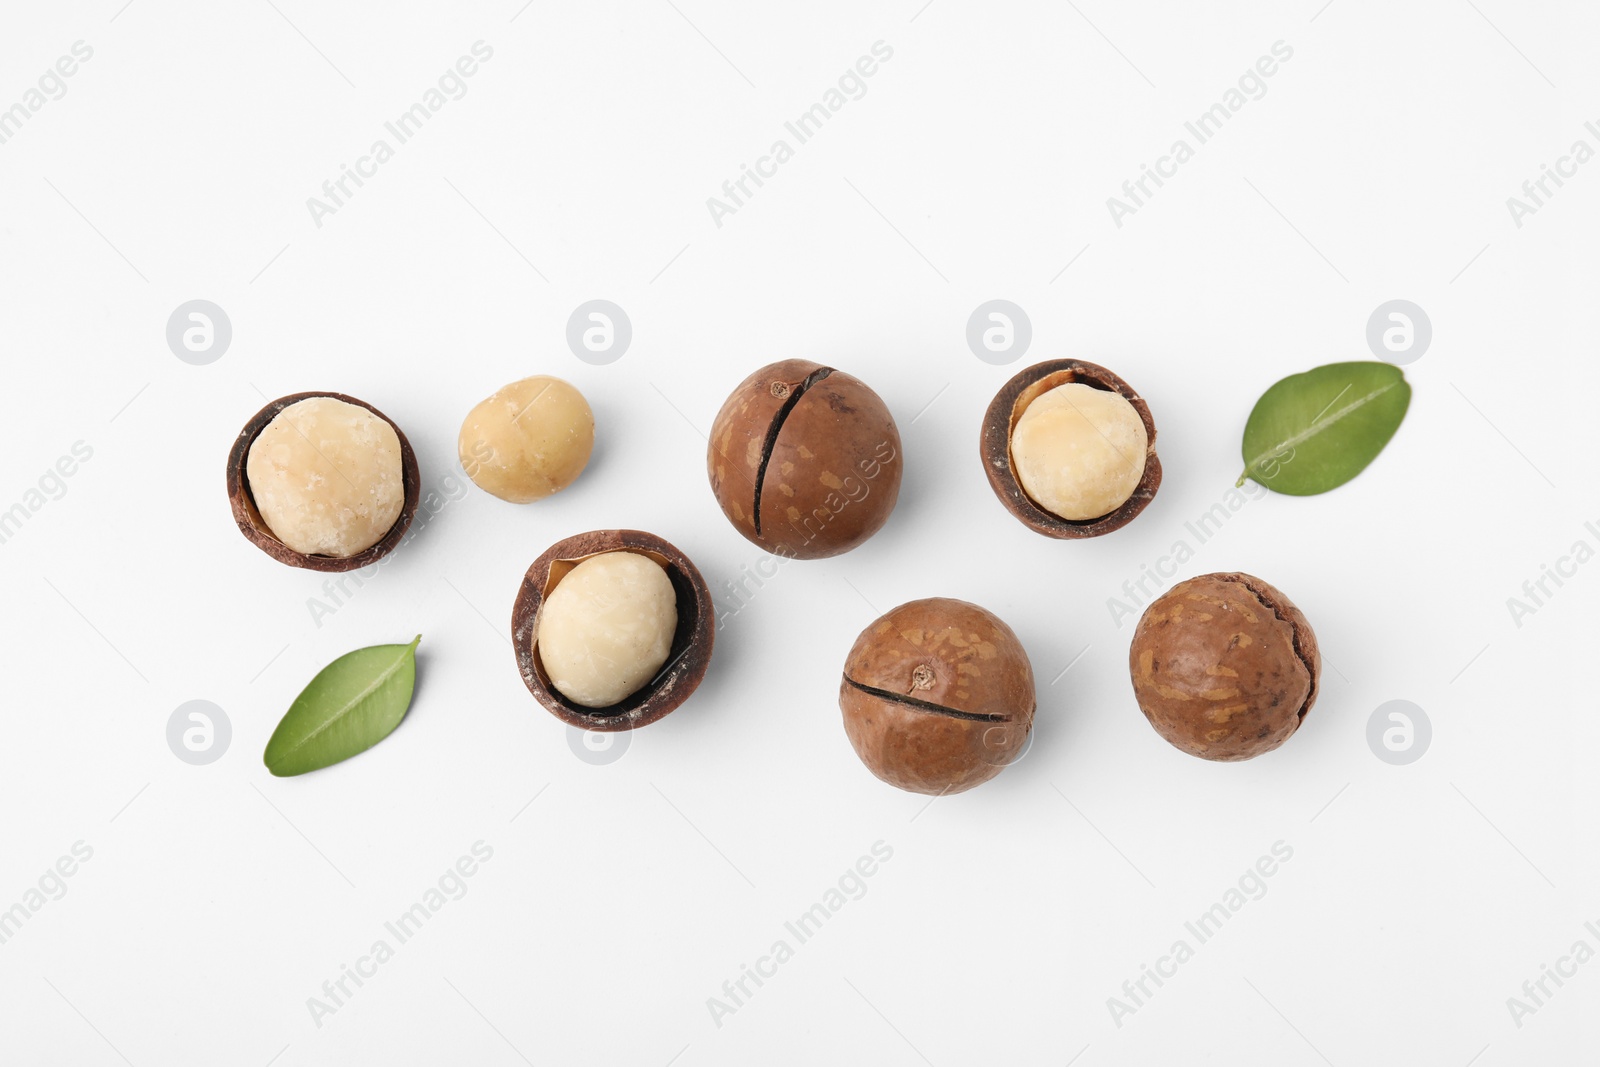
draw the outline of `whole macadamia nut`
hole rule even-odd
[[[590,708],[604,708],[620,703],[650,682],[668,659],[678,624],[677,595],[664,568],[648,556],[617,550],[588,558],[572,569],[545,599],[537,626],[537,650],[554,688],[574,704]]]
[[[509,384],[475,406],[463,422],[458,441],[459,458],[465,472],[481,488],[495,496],[513,503],[528,503],[548,497],[572,484],[587,466],[594,445],[594,418],[590,407],[578,389],[560,379],[548,376],[534,376]]]
[[[1117,393],[1072,381],[1049,390],[1028,405],[1012,433],[1011,449],[1017,475],[1030,498],[1053,514],[1072,521],[1090,521],[1114,512],[1131,497],[1143,478],[1149,437],[1139,413],[1127,399]]]
[[[262,521],[281,544],[304,556],[352,557],[383,540],[400,516],[406,500],[400,438],[391,424],[367,408],[328,396],[314,396],[290,404],[273,417],[250,444],[245,465],[247,487]]]
[[[877,394],[853,376],[807,360],[788,360],[765,367],[748,377],[730,396],[715,419],[708,448],[707,465],[712,489],[725,515],[746,538],[770,552],[791,558],[814,559],[841,554],[861,545],[885,524],[897,503],[902,474],[901,441],[892,415]]]
[[[1013,630],[982,607],[958,600],[937,598],[915,601],[894,609],[867,628],[855,642],[845,665],[839,696],[846,732],[861,761],[880,779],[903,790],[932,795],[961,793],[993,778],[1025,751],[1036,708],[1034,677],[1028,657]]]
[[[1154,729],[1171,744],[1190,754],[1214,761],[1244,761],[1278,748],[1297,730],[1317,698],[1321,664],[1316,637],[1304,614],[1283,594],[1265,581],[1243,573],[1219,573],[1193,578],[1175,586],[1148,607],[1135,632],[1130,653],[1130,667],[1136,700]]]

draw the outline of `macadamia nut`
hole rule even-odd
[[[536,631],[536,650],[554,688],[570,701],[583,707],[600,708],[618,704],[648,684],[668,659],[678,624],[677,595],[664,568],[648,556],[618,550],[586,559],[565,576],[545,600]]]
[[[1029,496],[1045,510],[1070,521],[1087,521],[1106,516],[1127,502],[1139,485],[1145,469],[1149,440],[1145,425],[1133,405],[1120,394],[1079,383],[1068,383],[1047,391],[1031,402],[1017,423],[1011,438],[1011,453],[1019,481]]]
[[[1027,654],[1015,633],[998,617],[972,603],[935,597],[899,606],[863,631],[846,660],[839,698],[846,733],[861,760],[878,778],[904,790],[935,796],[954,795],[989,781],[1025,752],[1037,706],[1034,675]]]
[[[471,409],[462,426],[458,443],[459,458],[466,473],[481,488],[495,496],[513,503],[528,503],[548,497],[573,483],[588,464],[594,441],[594,418],[590,407],[578,389],[558,378],[535,375],[504,387]]]
[[[1136,701],[1156,731],[1178,749],[1214,761],[1245,761],[1277,748],[1296,732],[1317,700],[1322,662],[1316,636],[1304,614],[1277,587],[1246,573],[1206,574],[1180,583],[1149,605],[1139,623],[1130,648],[1130,669]]]
[[[368,409],[329,397],[311,397],[288,406],[267,424],[250,447],[245,469],[249,490],[262,519],[275,537],[299,553],[343,558],[357,555],[382,540],[400,516],[405,498],[400,441],[391,424]]]
[[[797,559],[818,559],[842,554],[863,544],[884,526],[897,504],[903,469],[901,438],[892,415],[882,399],[859,378],[808,360],[791,359],[765,366],[746,378],[727,399],[713,424],[707,450],[707,469],[714,495],[727,518],[742,535],[775,556]]]

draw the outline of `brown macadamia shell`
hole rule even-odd
[[[1157,430],[1146,400],[1122,378],[1100,365],[1078,360],[1056,360],[1037,364],[1018,373],[998,392],[986,413],[980,437],[980,453],[991,488],[1004,506],[1023,524],[1042,535],[1060,539],[1083,539],[1105,535],[1126,526],[1151,503],[1162,482],[1162,467],[1156,451]],[[1118,508],[1105,516],[1083,521],[1068,520],[1047,510],[1029,496],[1019,480],[1011,450],[1012,435],[1031,402],[1059,386],[1077,382],[1121,395],[1133,406],[1145,428],[1148,440],[1144,473],[1130,497]]]
[[[512,621],[512,641],[518,667],[525,685],[540,704],[565,723],[590,731],[619,732],[651,724],[680,707],[700,685],[710,665],[715,639],[715,613],[711,594],[701,573],[681,550],[654,534],[633,530],[604,530],[577,535],[553,545],[528,568],[516,598]],[[620,702],[607,708],[584,707],[566,698],[554,686],[538,654],[537,639],[544,600],[577,565],[590,558],[620,550],[648,557],[664,568],[676,594],[678,622],[665,666],[649,683]]]
[[[859,636],[846,661],[840,691],[840,705],[847,735],[861,760],[880,779],[903,790],[930,795],[958,794],[992,779],[1025,751],[1037,706],[1033,670],[1020,640],[1006,624],[987,610],[960,600],[937,598],[906,603],[876,621]]]
[[[1318,698],[1321,663],[1316,637],[1306,617],[1285,595],[1265,581],[1240,572],[1203,575],[1180,583],[1148,606],[1136,630],[1130,651],[1130,670],[1137,703],[1157,732],[1180,750],[1211,761],[1243,761],[1274,750],[1294,734]]]
[[[708,447],[707,466],[712,489],[725,515],[746,538],[770,552],[796,559],[816,559],[837,555],[858,547],[881,529],[896,506],[902,477],[901,440],[891,412],[874,391],[853,376],[807,360],[787,360],[757,370],[730,395],[715,420]]]
[[[236,438],[227,461],[226,486],[234,521],[245,538],[270,557],[289,566],[321,572],[344,572],[369,566],[388,555],[401,543],[415,516],[421,497],[420,475],[416,456],[405,434],[393,420],[365,401],[337,392],[303,392],[282,397],[267,404],[249,420]],[[264,429],[284,410],[301,401],[319,397],[337,400],[366,409],[385,421],[395,430],[400,446],[404,500],[399,516],[383,538],[365,550],[347,557],[305,554],[289,547],[274,534],[260,513],[250,489],[247,468],[251,448]]]

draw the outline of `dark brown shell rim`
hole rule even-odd
[[[420,474],[414,450],[400,427],[381,411],[362,400],[336,392],[313,391],[289,395],[270,402],[252,417],[240,432],[229,454],[226,484],[234,519],[244,536],[266,554],[286,565],[321,572],[343,572],[369,566],[386,556],[399,545],[416,514],[421,496]],[[286,408],[302,400],[322,397],[331,398],[366,409],[384,420],[394,429],[400,443],[404,498],[401,513],[384,538],[362,552],[349,557],[310,555],[293,550],[274,535],[260,514],[249,487],[246,468],[250,448],[269,422]]]
[[[528,690],[547,710],[566,723],[589,731],[618,732],[642,727],[665,717],[684,703],[702,683],[711,661],[715,637],[715,613],[710,591],[701,573],[681,550],[654,534],[633,530],[605,530],[575,535],[552,546],[527,569],[516,599],[512,619],[512,641],[519,669]],[[678,626],[666,665],[649,684],[620,703],[603,709],[586,708],[568,700],[552,686],[534,645],[539,617],[546,596],[576,565],[586,559],[614,551],[630,551],[650,556],[665,569],[677,595]]]
[[[1057,360],[1040,363],[1018,373],[997,394],[988,409],[983,424],[980,447],[988,481],[1003,505],[1022,523],[1040,534],[1060,539],[1085,539],[1109,534],[1127,525],[1151,503],[1162,482],[1162,469],[1156,450],[1157,429],[1146,401],[1124,379],[1102,366],[1078,360]],[[1015,425],[1030,402],[1047,390],[1073,381],[1120,394],[1132,404],[1146,427],[1149,444],[1143,476],[1129,499],[1114,512],[1093,520],[1075,521],[1064,519],[1040,507],[1024,490],[1013,467],[1010,444]]]
[[[1302,612],[1283,594],[1264,580],[1243,572],[1223,572],[1208,576],[1237,583],[1250,593],[1279,620],[1289,626],[1291,631],[1291,645],[1295,655],[1306,668],[1309,678],[1308,694],[1297,713],[1297,721],[1302,724],[1319,697],[1321,669],[1320,649],[1313,630]]]

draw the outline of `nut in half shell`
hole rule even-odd
[[[1149,505],[1161,484],[1162,470],[1156,451],[1156,427],[1146,402],[1125,380],[1103,367],[1075,359],[1040,363],[1017,374],[993,399],[983,423],[980,450],[990,484],[1003,505],[1026,526],[1044,535],[1061,539],[1081,539],[1105,535],[1128,524]]]
[[[861,761],[880,779],[903,790],[932,795],[957,794],[991,780],[1026,750],[1036,708],[1035,682],[1029,659],[1017,636],[1003,621],[981,607],[959,600],[936,598],[907,603],[883,616],[860,635],[846,661],[839,694],[846,732]]]
[[[1317,699],[1322,665],[1316,637],[1306,617],[1284,594],[1265,581],[1242,572],[1203,575],[1180,583],[1149,605],[1136,630],[1130,652],[1130,669],[1136,699],[1149,722],[1163,738],[1184,752],[1213,761],[1242,761],[1273,751],[1295,733]]]
[[[628,529],[581,533],[549,548],[526,571],[513,611],[512,638],[519,670],[528,689],[547,710],[570,725],[592,731],[617,732],[648,725],[680,707],[702,682],[711,660],[715,634],[714,608],[709,589],[697,568],[679,549],[653,534]]]
[[[746,538],[772,553],[798,559],[815,559],[838,555],[858,547],[884,526],[897,503],[902,474],[901,441],[892,413],[872,389],[849,374],[807,360],[789,360],[765,366],[747,378],[728,398],[714,422],[708,449],[707,466],[712,489],[725,515]]]
[[[417,459],[405,435],[393,421],[368,403],[340,393],[306,392],[275,399],[250,419],[236,438],[228,459],[226,485],[233,516],[242,534],[266,554],[287,565],[316,571],[341,572],[370,566],[398,547],[415,515],[421,495]]]

